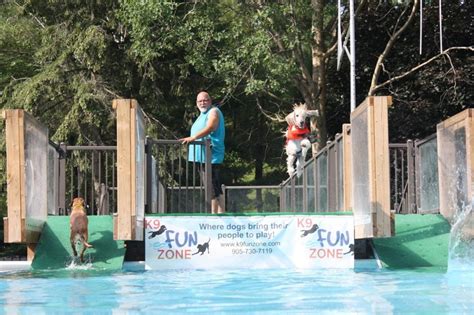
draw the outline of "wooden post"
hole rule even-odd
[[[344,194],[343,199],[343,207],[344,211],[352,211],[352,157],[350,124],[343,124],[342,130],[343,144],[343,181],[344,185],[343,194]]]
[[[4,240],[10,243],[36,243],[39,238],[43,225],[47,218],[48,208],[48,149],[48,129],[22,110],[16,109],[7,109],[1,112],[6,124],[5,131],[6,135],[7,171],[7,218],[5,219]]]
[[[205,173],[204,171],[205,179],[205,203],[206,207],[204,211],[207,213],[212,213],[212,199],[214,192],[213,193],[212,176],[212,166],[211,162],[212,158],[211,155],[210,140],[208,139],[206,140],[205,141],[205,158],[206,156],[205,165]]]
[[[280,205],[280,212],[286,212],[286,190],[283,185],[283,183],[282,183],[278,186],[280,186]]]
[[[25,200],[25,193],[24,172],[25,168],[24,161],[24,137],[23,114],[23,110],[3,110],[3,117],[6,122],[6,143],[7,165],[7,224],[4,231],[5,237],[5,242],[13,243],[18,242],[25,242],[24,233],[22,233],[22,218],[24,219],[26,211]]]
[[[60,143],[60,149],[62,150],[59,155],[58,172],[58,182],[59,180],[58,189],[59,189],[58,196],[59,201],[58,199],[59,214],[62,215],[67,215],[66,206],[65,195],[66,197],[66,157],[67,147],[65,143]]]
[[[415,187],[416,183],[415,174],[415,163],[414,144],[412,140],[407,140],[407,176],[408,185],[407,194],[407,213],[416,213],[416,200]]]
[[[355,218],[355,237],[360,238],[392,236],[391,221],[393,217],[390,212],[390,181],[388,135],[388,107],[392,102],[391,97],[369,97],[351,113],[352,168],[352,190],[353,210]]]
[[[308,208],[308,197],[307,190],[308,192],[307,186],[308,178],[307,180],[308,173],[307,168],[303,167],[302,182],[302,212],[310,212]]]
[[[226,189],[226,185],[222,184],[221,186],[222,192],[222,196],[220,201],[222,204],[221,206],[225,214],[226,210],[226,202],[227,204],[226,197],[226,193],[227,193]]]
[[[388,122],[388,108],[392,103],[391,97],[371,97],[373,112],[373,141],[374,158],[372,162],[374,166],[375,174],[372,183],[372,187],[375,209],[376,221],[374,225],[376,229],[375,236],[382,237],[390,237],[394,232],[391,228],[391,221],[393,217],[390,211],[390,170],[389,166],[390,162],[389,149]]]
[[[142,119],[141,114],[137,113],[140,109],[136,100],[128,99],[117,99],[113,101],[113,107],[116,111],[117,119],[117,210],[116,223],[114,239],[121,240],[143,240],[144,202],[144,173],[137,174],[137,163],[144,163],[144,152],[137,152],[145,148],[138,147],[138,144],[144,144],[144,135],[139,133],[140,126],[144,122],[136,120]],[[139,169],[144,171],[144,165],[138,165]],[[137,160],[137,154],[141,160]]]
[[[291,187],[290,200],[291,208],[291,212],[297,212],[296,207],[296,187],[295,189],[296,183],[295,176],[291,176],[290,179]]]
[[[327,151],[327,162],[326,166],[327,172],[327,211],[330,212],[338,211],[337,206],[337,191],[336,193],[337,187],[336,185],[337,181],[337,141],[332,142],[328,141],[326,144]]]
[[[27,244],[27,261],[33,261],[35,255],[36,243],[31,243]]]
[[[440,213],[452,223],[458,211],[461,211],[462,205],[466,206],[472,203],[474,195],[473,187],[474,183],[474,109],[467,109],[444,121],[437,125],[438,166],[439,188]]]

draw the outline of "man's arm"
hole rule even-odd
[[[183,145],[206,136],[213,132],[213,131],[217,129],[219,122],[219,116],[217,110],[218,109],[212,108],[209,113],[208,120],[206,126],[195,134],[195,135],[180,139],[178,140],[181,141]]]

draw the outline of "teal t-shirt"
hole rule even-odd
[[[211,138],[211,164],[221,164],[224,159],[225,147],[224,143],[225,135],[225,128],[224,117],[222,113],[218,107],[212,107],[204,113],[201,113],[192,126],[190,135],[193,136],[199,131],[206,127],[209,114],[211,110],[217,110],[219,116],[219,120],[218,127],[206,137],[196,140],[205,140],[205,138]],[[205,163],[205,146],[189,144],[188,161],[192,162],[196,162]]]

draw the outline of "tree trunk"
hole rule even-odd
[[[313,145],[313,156],[316,155],[320,148],[324,147],[327,139],[326,120],[326,75],[324,35],[324,14],[325,0],[312,0],[311,4],[313,9],[312,24],[313,41],[312,42],[312,79],[310,91],[311,91],[311,101],[307,105],[312,109],[319,109],[319,117],[311,119],[311,129],[318,133],[318,142]]]

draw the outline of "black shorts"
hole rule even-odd
[[[218,197],[223,193],[220,180],[220,164],[212,164],[212,178],[213,194],[213,198],[217,198]]]
[[[216,198],[223,194],[223,193],[220,180],[220,170],[221,164],[211,164],[212,166],[212,180],[211,178],[212,184],[212,199]],[[201,164],[200,172],[202,177],[201,177],[204,181],[204,177],[205,165]]]

